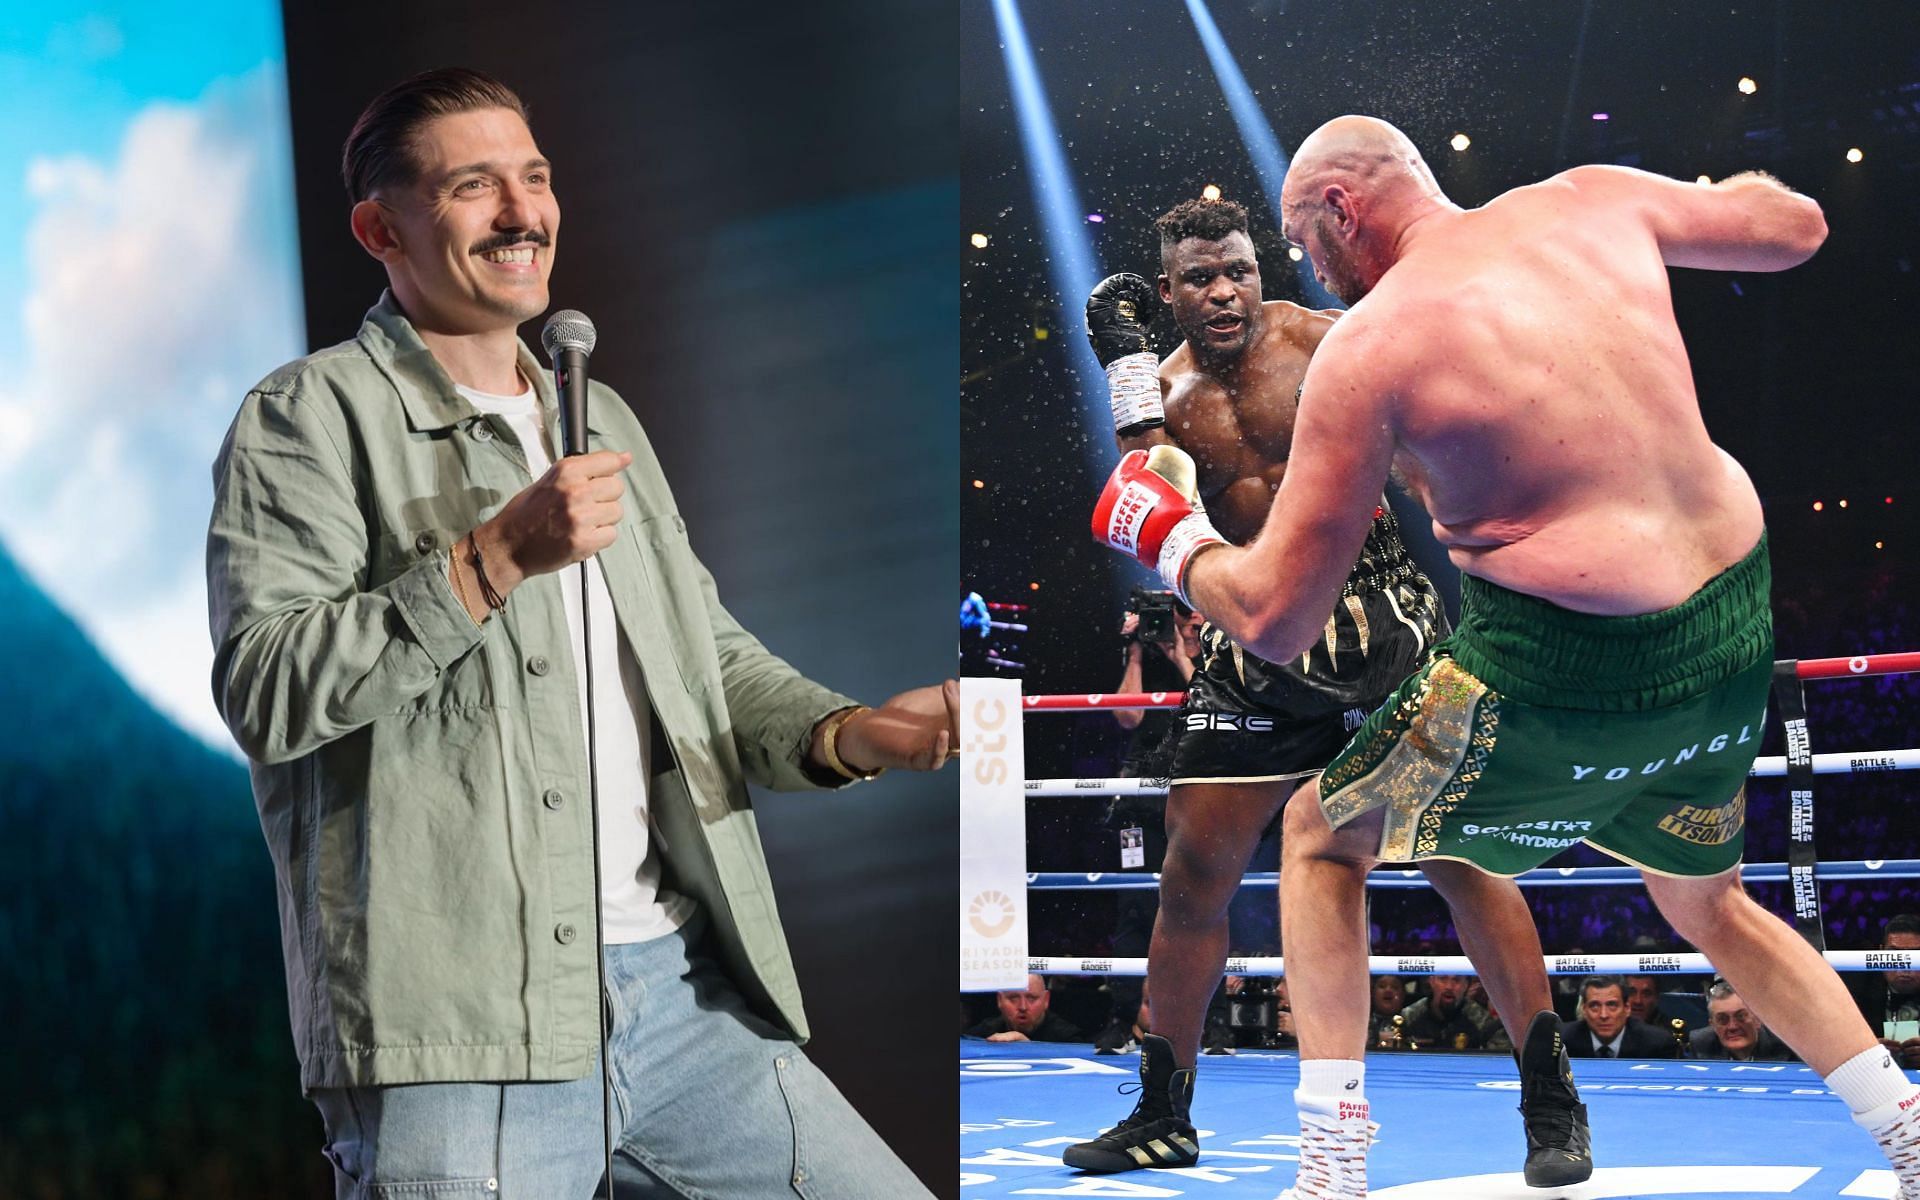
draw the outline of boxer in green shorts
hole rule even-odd
[[[1748,555],[1675,608],[1644,615],[1613,617],[1574,612],[1470,576],[1462,576],[1463,617],[1456,633],[1368,719],[1320,778],[1320,805],[1333,829],[1377,808],[1386,812],[1378,856],[1386,861],[1456,858],[1497,875],[1518,875],[1582,840],[1634,866],[1672,876],[1713,876],[1739,864],[1744,835],[1744,780],[1759,746],[1771,675],[1773,646],[1765,536]]]
[[[1497,872],[1518,871],[1581,839],[1638,864],[1653,904],[1851,1109],[1889,1158],[1903,1200],[1920,1200],[1920,1089],[1897,1068],[1822,955],[1744,892],[1738,872],[1743,778],[1757,741],[1771,654],[1762,504],[1746,471],[1711,439],[1672,302],[1669,270],[1784,271],[1810,258],[1828,235],[1820,205],[1756,171],[1702,185],[1612,165],[1578,166],[1466,210],[1448,199],[1411,139],[1382,120],[1352,115],[1327,122],[1297,147],[1282,186],[1283,235],[1310,258],[1317,278],[1351,307],[1319,343],[1301,388],[1288,466],[1257,539],[1230,547],[1209,522],[1179,451],[1162,446],[1123,461],[1097,506],[1097,536],[1145,561],[1236,643],[1272,662],[1298,655],[1317,638],[1391,472],[1423,505],[1464,586],[1460,632],[1325,774],[1294,793],[1285,810],[1281,891],[1284,958],[1300,1052],[1300,1166],[1290,1198],[1363,1198],[1373,1126],[1364,1092],[1367,979],[1366,871],[1382,857],[1459,858]],[[1535,1120],[1535,1100],[1565,1085],[1557,1019],[1538,1013],[1521,1048],[1522,1106],[1528,1113],[1528,1182],[1558,1185],[1546,1168],[1586,1149],[1560,1118]],[[1460,929],[1464,950],[1477,961],[1512,953],[1514,941]]]

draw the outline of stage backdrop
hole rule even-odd
[[[122,4],[12,5],[0,34],[0,605],[9,629],[0,652],[0,874],[0,1013],[10,1060],[0,1092],[0,1194],[25,1196],[318,1194],[313,1122],[298,1094],[276,947],[273,883],[243,767],[211,705],[202,558],[213,457],[244,388],[304,345],[280,10],[264,0]]]
[[[651,6],[575,5],[561,25],[495,4],[51,5],[0,30],[0,258],[0,597],[16,631],[0,650],[0,878],[0,1014],[16,1036],[11,1082],[0,1086],[0,1195],[330,1196],[317,1119],[299,1095],[281,981],[273,883],[242,766],[212,709],[201,562],[212,458],[246,387],[284,360],[352,336],[384,277],[350,239],[337,158],[352,118],[375,92],[417,70],[462,63],[500,75],[526,97],[564,209],[553,303],[589,312],[601,331],[593,368],[632,402],[661,455],[694,539],[735,616],[806,673],[872,702],[952,672],[957,465],[953,14],[943,5],[839,1],[783,13],[653,13]],[[936,1191],[951,1196],[955,772],[890,777],[840,794],[756,798],[761,825],[816,1033],[810,1052]]]

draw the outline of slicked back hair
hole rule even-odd
[[[1885,926],[1883,938],[1896,934],[1920,934],[1920,917],[1913,914],[1900,914],[1891,918]]]
[[[418,179],[420,166],[414,140],[422,127],[439,116],[502,107],[527,120],[527,108],[517,94],[498,80],[469,68],[442,68],[419,74],[385,91],[368,104],[355,123],[342,151],[342,176],[351,202],[358,203],[383,187],[410,184]]]
[[[1235,201],[1224,199],[1189,199],[1179,204],[1155,220],[1155,227],[1159,234],[1163,260],[1177,244],[1190,238],[1213,242],[1221,241],[1236,231],[1250,237],[1249,217],[1246,208]]]

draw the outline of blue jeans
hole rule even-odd
[[[607,985],[615,1015],[610,1054],[614,1084],[615,1187],[618,1199],[746,1200],[803,1197],[807,1200],[898,1200],[931,1195],[786,1035],[752,1013],[719,966],[693,946],[705,921],[697,914],[682,930],[654,941],[607,947]],[[461,1200],[587,1200],[603,1187],[602,1091],[597,1061],[593,1073],[576,1082],[460,1083],[316,1090],[312,1095],[325,1121],[339,1200]]]

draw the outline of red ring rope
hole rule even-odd
[[[1024,696],[1021,700],[1025,709],[1043,711],[1096,711],[1122,709],[1154,709],[1177,708],[1184,700],[1184,693],[1174,692],[1151,693],[1138,692]],[[1896,652],[1798,661],[1795,673],[1802,679],[1854,678],[1920,672],[1920,652]]]

